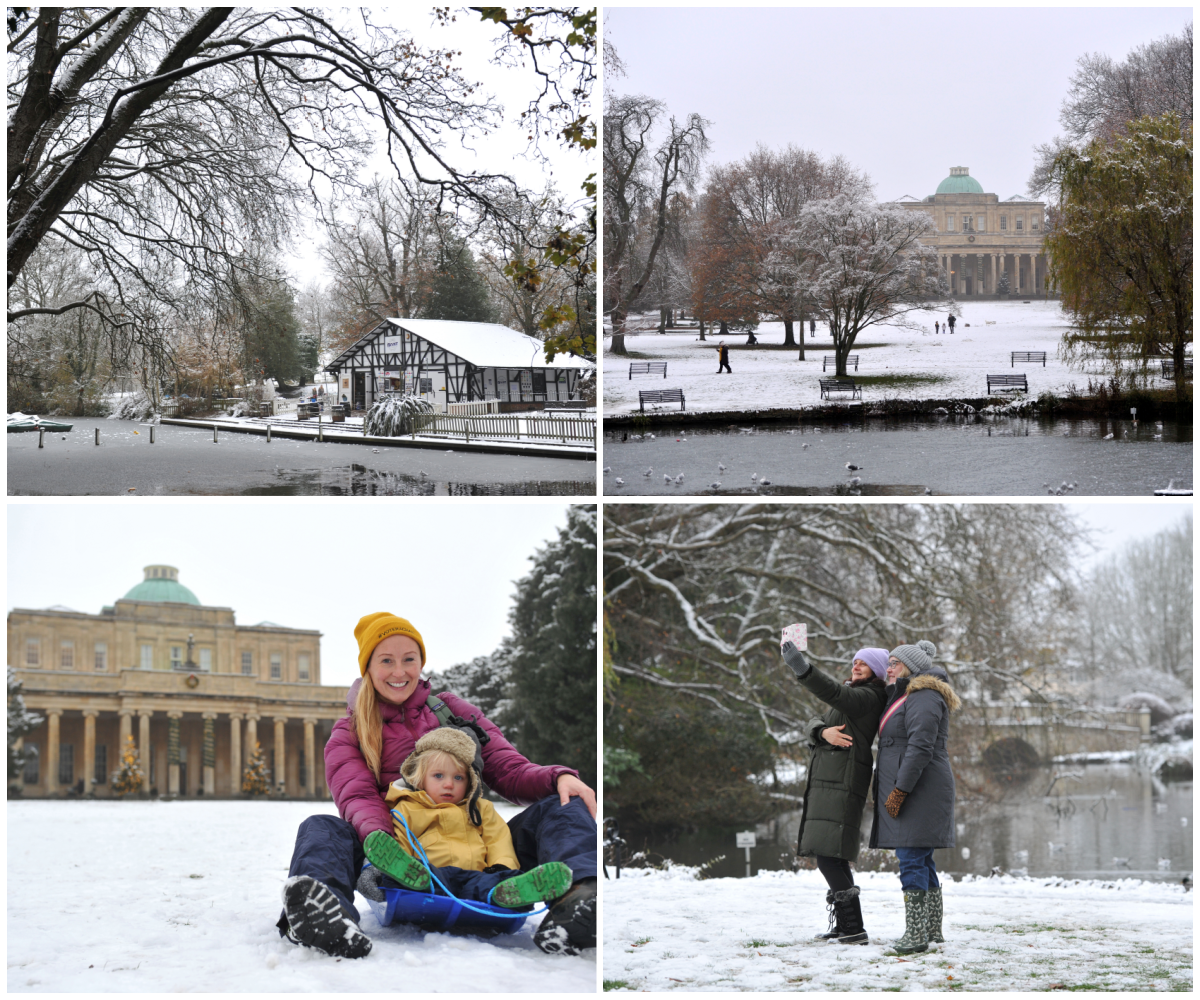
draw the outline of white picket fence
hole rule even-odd
[[[420,416],[417,420],[415,432],[422,435],[466,440],[477,439],[501,439],[543,441],[584,444],[595,447],[597,422],[595,417],[553,416],[495,413],[478,415],[432,414]]]
[[[494,398],[489,400],[479,400],[468,402],[451,402],[447,404],[449,415],[478,415],[499,413],[499,400]]]

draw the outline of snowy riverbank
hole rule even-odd
[[[818,871],[762,872],[750,879],[695,880],[695,869],[678,867],[664,871],[627,869],[604,885],[604,977],[606,989],[641,991],[901,991],[1193,990],[1193,896],[1180,885],[1135,880],[1081,881],[1053,878],[972,878],[944,882],[945,944],[905,959],[884,954],[904,928],[902,895],[895,874],[858,873],[870,946],[836,946],[814,941],[812,935],[825,929],[824,882]]]
[[[355,899],[375,948],[365,960],[338,960],[282,940],[275,926],[297,826],[308,814],[337,812],[331,803],[213,801],[139,802],[101,801],[19,801],[8,803],[8,991],[13,992],[571,992],[594,992],[596,969],[594,950],[578,957],[546,956],[531,939],[539,917],[530,918],[519,933],[486,941],[398,926],[381,929],[361,895]],[[520,810],[497,805],[506,819]]]

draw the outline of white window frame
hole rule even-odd
[[[275,652],[270,654],[270,680],[282,680],[283,664],[283,660],[282,653]]]
[[[140,646],[140,668],[144,670],[152,670],[154,663],[154,649],[153,644],[143,643]]]
[[[253,652],[249,650],[243,650],[241,656],[241,674],[244,676],[253,676]]]
[[[41,666],[41,642],[40,638],[27,638],[25,645],[25,665],[30,666],[37,667]]]
[[[207,647],[202,647],[199,651],[199,666],[202,671],[208,672],[212,672],[212,649]]]
[[[311,657],[309,653],[300,653],[298,656],[298,679],[301,681],[309,681],[311,677]]]
[[[75,666],[74,651],[74,640],[62,640],[60,643],[60,669],[73,670]]]
[[[1021,215],[1017,215],[1015,221],[1015,229],[1014,231],[1019,233],[1024,231],[1023,227],[1024,217]]]
[[[170,646],[170,666],[172,670],[177,670],[182,669],[184,664],[183,655],[183,646]]]
[[[1007,231],[1007,224],[1008,218],[1006,214],[1001,214],[999,217],[999,228],[1001,232]]]
[[[107,665],[108,661],[107,656],[108,651],[106,642],[94,642],[94,651],[93,666],[96,671],[107,671]]]

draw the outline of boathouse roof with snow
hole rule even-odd
[[[324,370],[337,376],[339,401],[351,402],[355,409],[366,408],[382,395],[397,391],[424,396],[440,408],[451,402],[465,402],[495,399],[505,403],[552,403],[580,399],[580,375],[594,366],[584,358],[561,353],[550,363],[545,362],[543,342],[498,324],[439,320],[393,318],[384,321],[335,358]]]

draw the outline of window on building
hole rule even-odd
[[[1040,220],[1038,216],[1034,215],[1031,218],[1031,227],[1030,227],[1032,231],[1038,231],[1040,226]]]
[[[978,232],[986,232],[986,216],[981,215],[976,217],[976,227]]]
[[[1023,217],[1017,216],[1015,220],[1015,231],[1019,232],[1023,231]]]
[[[141,644],[140,649],[140,665],[142,670],[152,670],[154,661],[152,644]]]
[[[276,680],[282,679],[282,655],[279,653],[272,653],[270,659],[270,678]]]
[[[308,681],[310,678],[310,655],[306,653],[302,653],[298,655],[298,678],[302,681]]]
[[[95,749],[95,762],[93,779],[96,785],[102,785],[106,784],[107,778],[107,745],[97,745]]]
[[[199,666],[202,671],[211,671],[212,667],[212,650],[209,648],[201,648],[199,651]]]
[[[94,644],[94,669],[98,671],[103,671],[107,670],[107,644],[102,642],[98,642]]]
[[[170,661],[171,669],[175,670],[179,670],[183,668],[183,651],[181,646],[172,646],[170,649]]]
[[[972,217],[965,215],[962,218],[962,232],[972,232]]]
[[[61,642],[60,649],[60,665],[62,669],[73,669],[74,665],[74,645],[73,641],[67,640]]]
[[[35,745],[25,744],[26,756],[23,771],[23,783],[30,785],[36,785],[39,781],[39,748]]]
[[[951,215],[947,215],[947,221],[946,232],[955,232],[955,216]]]
[[[25,655],[25,662],[27,666],[40,666],[40,639],[36,638],[31,638],[26,640]]]
[[[1003,214],[999,216],[999,227],[1001,231],[1007,231],[1007,216]]]
[[[242,674],[248,676],[253,674],[253,655],[251,651],[243,651],[241,655],[241,668]]]
[[[60,786],[67,787],[73,784],[75,780],[74,771],[73,745],[62,743],[60,746],[59,769],[58,779]]]

